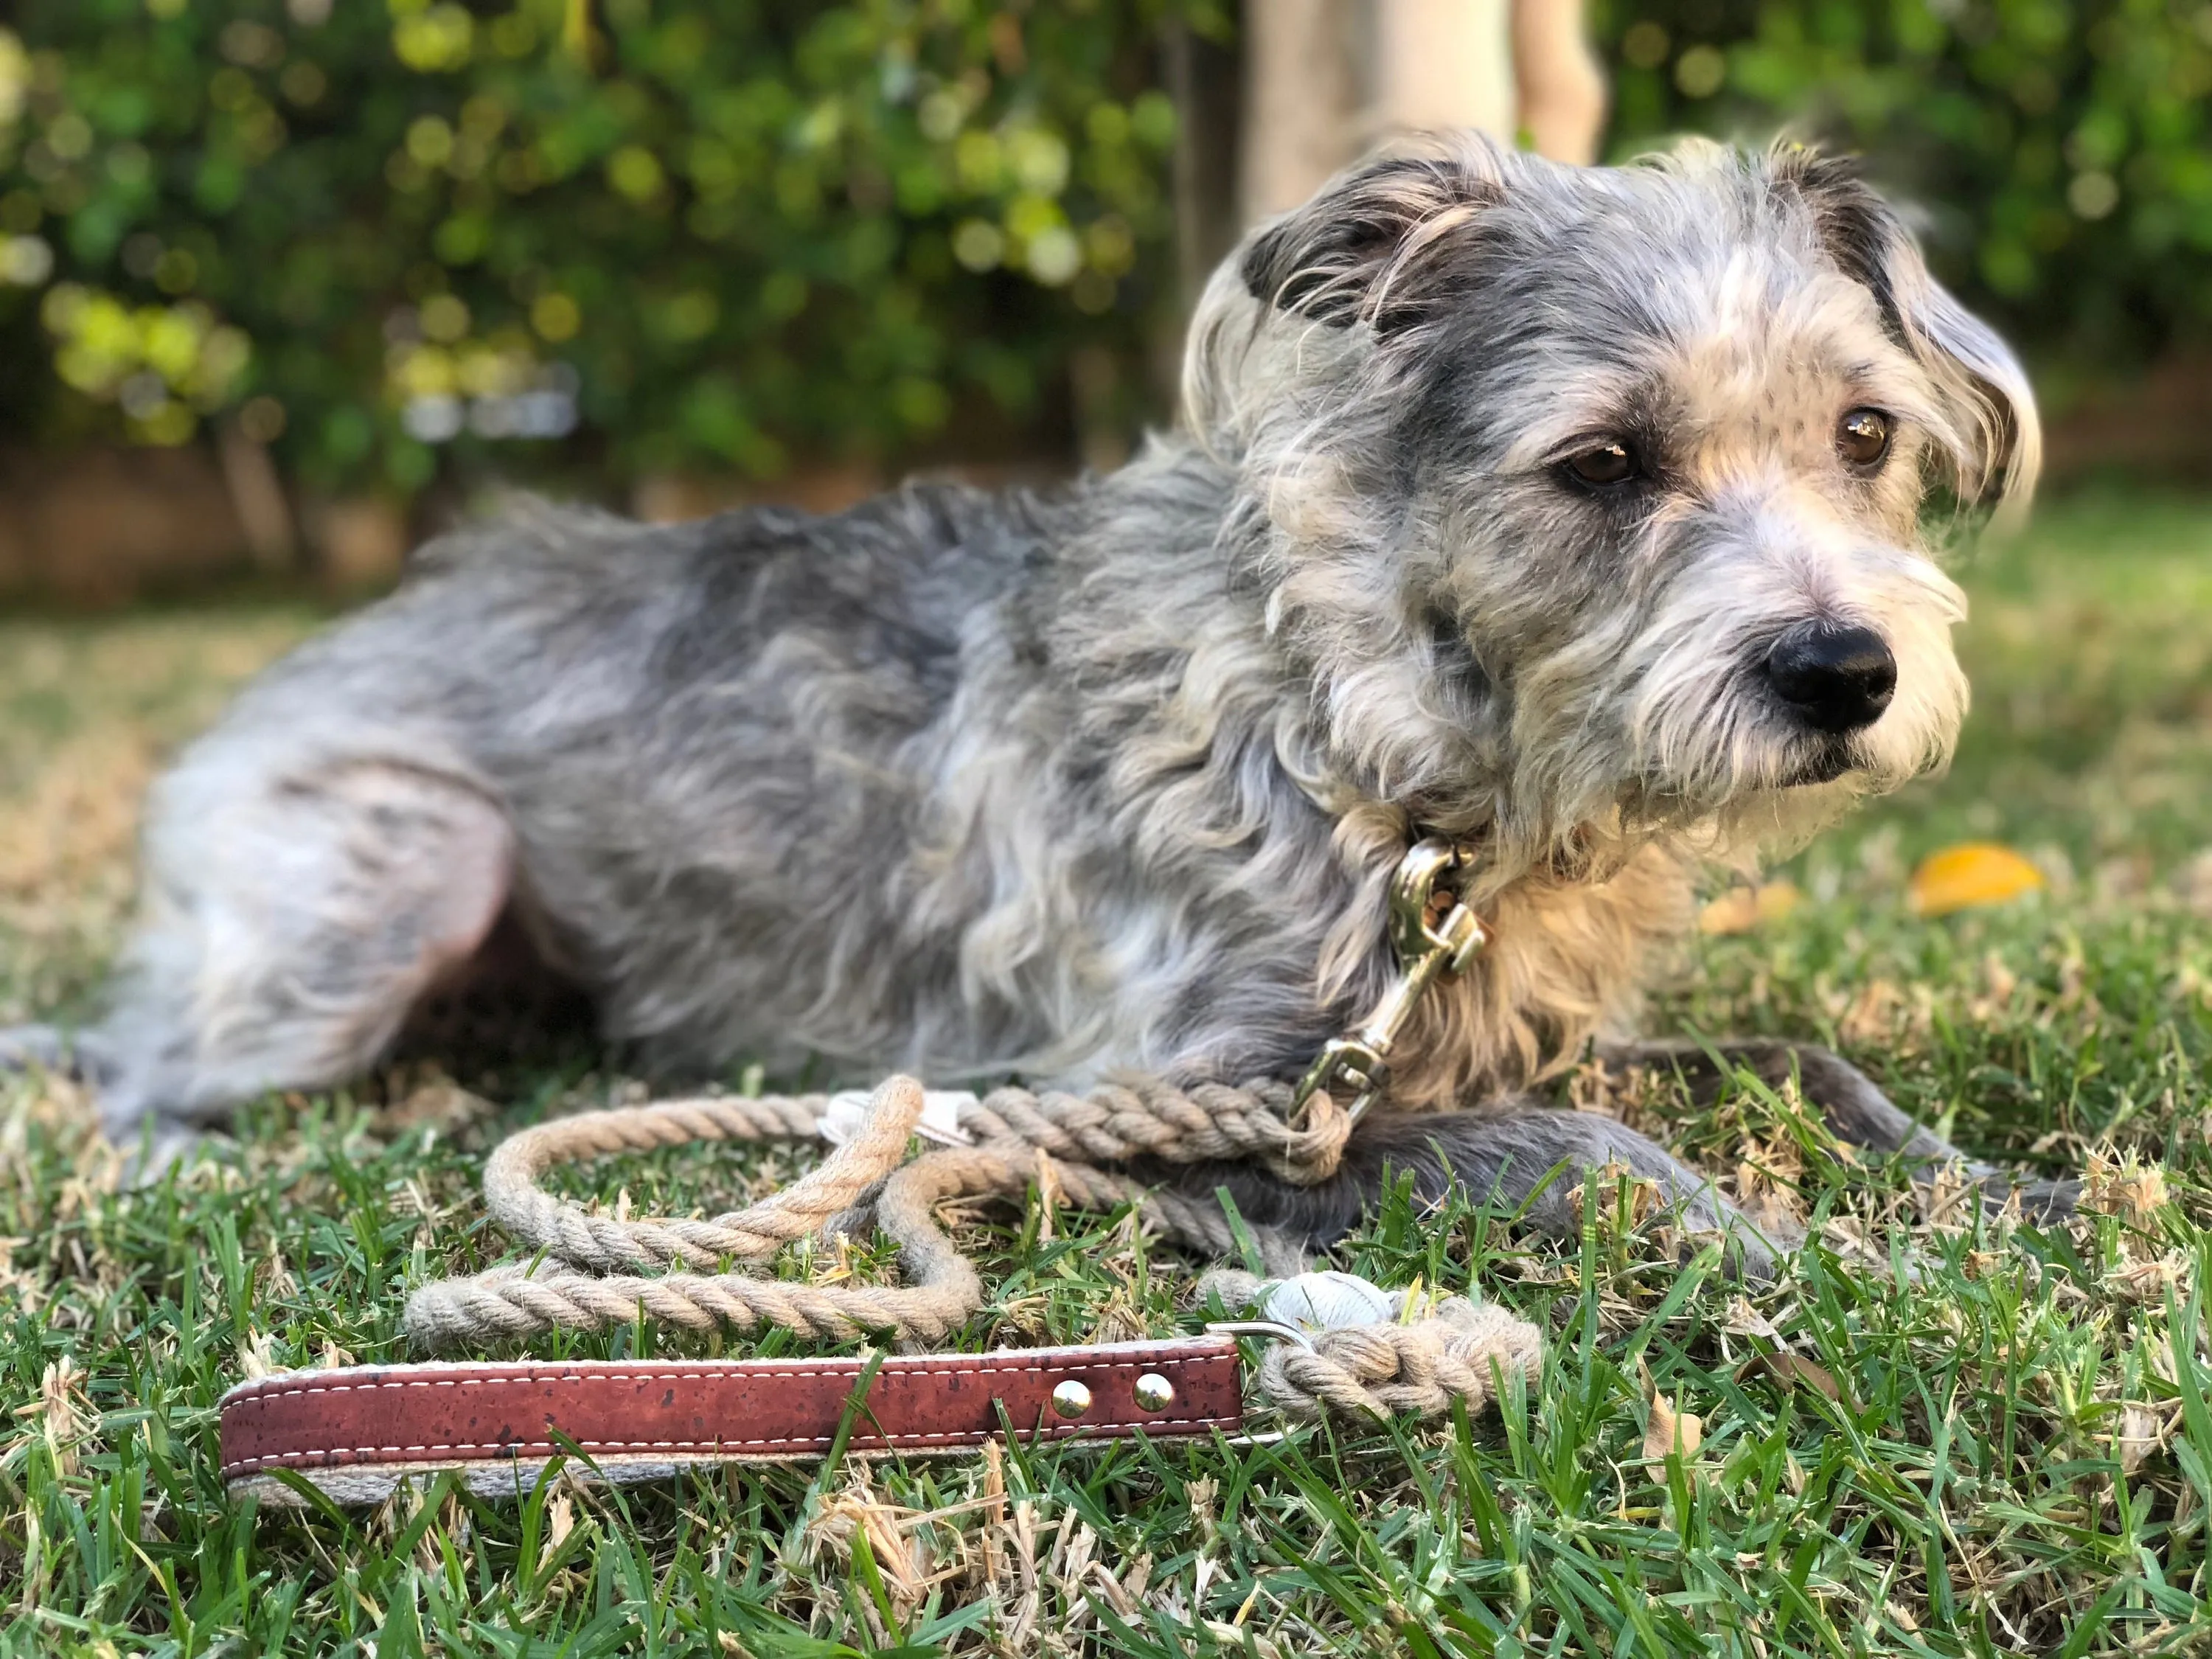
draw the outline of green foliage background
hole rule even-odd
[[[1613,151],[1632,154],[1659,136],[1689,130],[1729,137],[1764,136],[1782,126],[1866,155],[1874,177],[1917,205],[1939,273],[2034,356],[2048,391],[2083,375],[2136,368],[2162,350],[2203,344],[2212,323],[2212,6],[2203,0],[1595,0],[1596,27],[1616,74]]]
[[[1175,323],[1170,161],[1176,117],[1160,85],[1162,31],[1172,22],[1228,39],[1234,0],[16,0],[0,43],[0,440],[189,441],[218,417],[275,445],[290,473],[324,489],[418,490],[434,478],[549,469],[612,487],[657,469],[777,474],[797,459],[895,462],[1064,439],[1076,398],[1109,426],[1159,412],[1153,355]],[[1595,0],[1594,26],[1616,76],[1615,153],[1684,128],[1757,137],[1784,124],[1869,153],[1876,176],[1922,204],[1941,271],[2030,350],[2051,389],[2203,340],[2212,319],[2212,4],[2200,0]]]
[[[1078,350],[1107,354],[1090,379],[1141,397],[1147,327],[1164,300],[1174,110],[1155,86],[1159,29],[1188,0],[1057,0],[1052,4],[752,0],[26,0],[0,53],[0,321],[12,363],[54,361],[56,380],[14,376],[0,419],[20,434],[115,430],[152,442],[185,441],[208,416],[231,409],[313,482],[421,487],[436,462],[401,418],[411,401],[434,422],[480,401],[574,387],[583,424],[556,456],[570,472],[702,466],[773,475],[790,459],[909,453],[958,422],[965,441],[1065,410],[1048,392]],[[550,447],[502,442],[503,470]]]

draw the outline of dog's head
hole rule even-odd
[[[1468,137],[1366,164],[1250,238],[1216,277],[1194,327],[1186,397],[1200,441],[1242,469],[1251,561],[1279,636],[1313,667],[1333,747],[1364,785],[1439,827],[1488,828],[1529,857],[1702,829],[1736,844],[1807,827],[1862,790],[1892,787],[1948,757],[1967,699],[1948,637],[1964,599],[1932,557],[1925,511],[1932,490],[1965,504],[2018,505],[2033,484],[2040,441],[2026,377],[2000,340],[1933,282],[1905,225],[1845,167],[1791,147],[1750,155],[1699,143],[1627,169],[1569,169]]]

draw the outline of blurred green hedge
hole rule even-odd
[[[1632,153],[1661,135],[1687,130],[1731,137],[1764,136],[1781,126],[1867,155],[1872,176],[1923,210],[1923,233],[1941,274],[2033,356],[2047,385],[2130,368],[2177,345],[2203,345],[2212,327],[2212,6],[2202,0],[1595,0],[1595,24],[1617,73],[1613,151]]]
[[[796,460],[896,460],[1067,432],[1073,395],[1109,427],[1158,409],[1151,357],[1174,312],[1170,156],[1176,118],[1159,85],[1162,29],[1172,20],[1224,39],[1233,0],[13,0],[0,45],[0,440],[187,441],[217,416],[276,447],[291,472],[325,489],[396,488],[546,466],[616,486],[652,471],[699,469],[772,476]],[[1617,76],[1616,154],[1682,127],[1761,137],[1783,123],[1869,153],[1876,176],[1926,205],[1936,264],[2050,370],[2137,364],[2212,323],[2212,3],[2185,0],[1593,0],[1595,24]]]
[[[1170,14],[1219,29],[1200,0],[18,0],[0,39],[0,326],[11,364],[52,362],[53,377],[15,372],[0,392],[0,432],[179,443],[222,413],[324,487],[420,489],[438,470],[491,457],[509,474],[539,459],[617,482],[656,469],[708,468],[771,477],[791,461],[911,453],[957,422],[963,434],[1068,418],[1054,383],[1086,349],[1091,397],[1146,398],[1144,352],[1170,290],[1171,105],[1157,88],[1159,30]]]

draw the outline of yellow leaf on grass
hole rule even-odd
[[[1913,872],[1907,891],[1913,913],[1924,916],[1938,916],[1971,907],[2005,902],[2046,885],[2041,872],[2021,854],[2002,844],[1969,842],[1942,849],[1927,857]]]
[[[1670,1453],[1679,1451],[1686,1461],[1695,1457],[1702,1444],[1702,1421],[1698,1414],[1679,1410],[1676,1402],[1656,1392],[1650,1401],[1644,1449],[1646,1459],[1662,1460]]]
[[[1784,880],[1759,885],[1735,887],[1717,896],[1705,907],[1699,917],[1699,931],[1711,936],[1746,933],[1761,924],[1778,921],[1790,915],[1802,897],[1799,889],[1793,883]]]

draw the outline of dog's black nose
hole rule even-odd
[[[1777,641],[1765,662],[1765,673],[1777,693],[1807,725],[1828,733],[1846,733],[1870,725],[1884,713],[1893,696],[1897,678],[1895,659],[1883,639],[1866,627],[1814,621],[1796,626]]]

